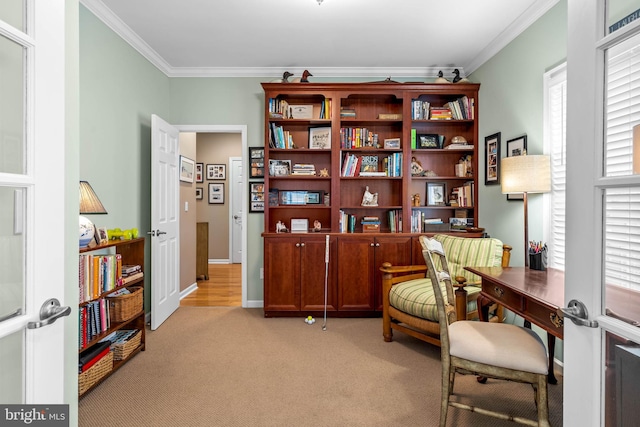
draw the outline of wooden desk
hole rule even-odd
[[[486,322],[488,305],[492,302],[496,302],[524,318],[526,327],[533,323],[547,331],[549,357],[549,371],[548,376],[549,382],[553,384],[557,383],[553,370],[555,338],[563,339],[563,321],[557,314],[557,309],[564,306],[564,272],[556,269],[548,269],[544,271],[531,270],[525,267],[464,267],[469,271],[482,277],[482,290],[478,298],[478,311],[480,319]]]

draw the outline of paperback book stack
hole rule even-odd
[[[433,120],[451,120],[453,116],[452,117],[452,113],[450,109],[446,107],[431,107],[430,110],[430,119]]]
[[[310,164],[294,164],[292,171],[292,175],[299,175],[314,176],[316,175],[315,166],[316,165]]]
[[[140,265],[122,265],[122,284],[125,285],[144,276]]]
[[[378,216],[364,216],[361,221],[362,229],[363,233],[376,232],[380,232],[380,220]]]

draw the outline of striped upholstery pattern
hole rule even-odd
[[[479,277],[464,270],[463,266],[501,266],[503,245],[500,240],[491,238],[487,239],[469,238],[445,235],[433,236],[442,243],[446,254],[451,277],[462,276],[466,277],[468,282],[479,282]],[[417,317],[437,322],[438,318],[435,298],[429,278],[406,281],[392,287],[389,297],[390,305],[401,311]],[[470,298],[467,307],[468,312],[476,311],[476,298]],[[466,289],[469,296],[476,294],[481,290],[479,286],[468,286]],[[447,293],[444,285],[442,285],[443,293]]]

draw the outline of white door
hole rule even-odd
[[[242,263],[242,229],[243,225],[242,222],[243,211],[242,209],[244,197],[243,184],[242,159],[238,157],[230,157],[231,177],[231,206],[230,243],[231,263]]]
[[[180,299],[179,268],[180,257],[179,250],[179,176],[178,172],[179,156],[179,131],[156,115],[152,115],[152,151],[151,155],[152,169],[151,204],[152,208],[151,217],[151,254],[152,266],[151,289],[151,329],[156,330],[179,306]]]
[[[55,320],[41,321],[40,309],[47,300],[55,298],[64,306],[64,250],[60,250],[65,238],[64,215],[78,215],[78,211],[65,213],[65,135],[64,24],[65,2],[25,2],[25,7],[0,6],[0,56],[3,62],[0,71],[0,207],[0,401],[4,404],[63,404],[64,378],[64,328],[69,317],[59,317]],[[60,316],[71,311],[69,307],[55,311]],[[66,304],[77,304],[77,299]]]
[[[615,22],[635,12],[638,2],[568,0],[567,107],[567,187],[566,210],[567,226],[565,306],[574,300],[584,303],[587,313],[587,326],[578,326],[564,315],[564,423],[571,426],[614,426],[637,425],[639,413],[637,387],[640,370],[640,330],[635,324],[640,320],[640,176],[637,171],[640,166],[640,155],[634,164],[634,157],[640,149],[640,122],[639,65],[640,26],[638,21],[628,20],[625,26],[615,29]]]

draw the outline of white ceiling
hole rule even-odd
[[[325,0],[319,6],[316,0],[80,0],[84,5],[166,74],[172,76],[280,76],[285,69],[299,76],[302,70],[307,69],[316,77],[347,76],[402,76],[432,77],[441,69],[448,78],[453,68],[459,68],[464,76],[475,70],[559,1],[557,0]]]

